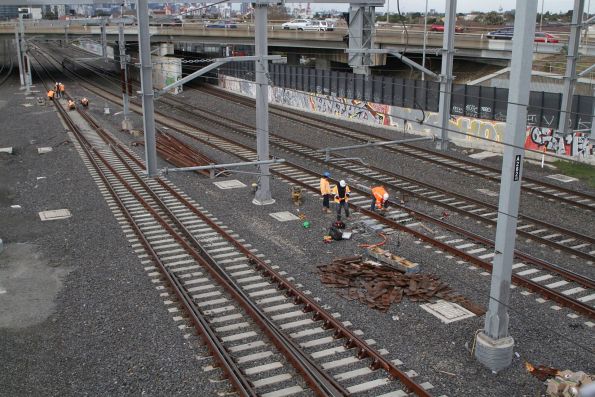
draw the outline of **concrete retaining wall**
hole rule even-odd
[[[319,113],[331,117],[392,128],[416,135],[440,135],[438,113],[405,108],[370,102],[312,93],[277,87],[269,87],[269,103],[291,107],[301,110]],[[555,154],[595,165],[595,149],[589,140],[589,134],[578,132],[564,137],[558,134],[551,128],[526,126],[525,149]],[[449,138],[459,146],[502,153],[503,145],[496,143],[502,141],[505,133],[506,123],[461,116],[451,116]],[[223,75],[219,75],[219,86],[223,89],[254,98],[256,89],[253,82]],[[527,151],[525,156],[529,158],[541,159],[541,154]],[[546,157],[546,161],[557,160],[552,157]],[[422,125],[418,120],[424,120]]]

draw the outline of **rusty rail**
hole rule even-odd
[[[335,133],[342,136],[367,143],[369,139],[358,138],[338,130],[337,129],[350,131],[354,133],[367,135],[371,138],[380,140],[384,138],[371,134],[363,133],[358,130],[334,123],[320,120],[304,121],[307,116],[295,110],[274,105],[270,105],[272,110],[277,110],[282,117],[319,129],[331,130]],[[402,144],[401,146],[426,152],[428,154],[450,160],[456,161],[466,165],[471,166],[500,174],[501,170],[493,167],[448,155],[444,153],[408,144]],[[595,207],[590,206],[573,200],[560,197],[550,193],[545,193],[539,188],[535,188],[522,186],[522,190],[560,202],[564,202],[591,211],[595,211]],[[572,195],[591,200],[595,200],[594,196],[577,191],[532,178],[524,176],[523,181],[530,182],[551,189],[555,189]],[[242,103],[248,106],[253,106],[254,100],[232,94],[223,94],[217,90],[211,89],[206,89],[202,89],[212,95]],[[421,160],[431,162],[438,165],[449,167],[441,161],[426,156],[405,151],[392,147],[386,147],[387,150],[395,151]],[[460,168],[461,171],[469,174],[500,183],[500,177],[491,177],[480,172]],[[324,128],[322,124],[331,126]],[[296,117],[291,117],[292,113]]]

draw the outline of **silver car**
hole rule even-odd
[[[281,25],[283,29],[288,30],[304,30],[304,28],[310,24],[310,20],[306,19],[294,19]]]
[[[330,31],[334,30],[334,26],[326,21],[311,21],[309,25],[306,25],[303,29],[303,30],[310,31]]]

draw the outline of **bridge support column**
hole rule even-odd
[[[349,50],[361,50],[372,49],[375,30],[375,7],[364,5],[351,3],[349,11]],[[371,73],[369,69],[372,64],[372,59],[370,54],[362,53],[349,53],[348,58],[348,65],[352,67],[355,74],[367,74]]]
[[[24,75],[23,60],[21,52],[21,43],[19,31],[19,27],[15,27],[15,45],[17,53],[18,63],[19,69],[19,73],[21,89],[23,89],[25,84]]]
[[[454,40],[456,21],[456,14],[457,0],[446,0],[445,24],[443,38],[442,61],[440,80],[439,111],[440,118],[441,138],[437,144],[437,148],[443,150],[447,150],[449,146],[449,140],[448,133],[450,117],[453,74],[454,44]]]
[[[142,103],[144,132],[145,150],[146,172],[149,177],[154,177],[158,175],[157,169],[157,165],[154,111],[154,97],[152,77],[152,64],[148,12],[148,0],[137,0],[137,7],[138,33],[140,67],[140,73],[142,92]]]
[[[23,14],[19,12],[19,32],[20,32],[18,45],[20,49],[20,56],[22,60],[21,67],[22,65],[22,75],[24,80],[25,88],[25,93],[26,95],[30,94],[30,88],[32,81],[31,75],[31,71],[29,59],[27,52],[27,45],[25,39],[24,29]]]
[[[516,9],[511,70],[510,75],[510,88],[508,100],[506,132],[504,138],[504,152],[502,168],[495,247],[488,311],[486,315],[484,330],[476,336],[476,345],[475,356],[483,365],[496,372],[508,367],[513,359],[514,340],[509,334],[509,322],[508,307],[510,299],[510,290],[521,185],[526,125],[532,66],[532,48],[534,37],[538,0],[517,0]]]
[[[269,160],[269,134],[268,111],[268,89],[269,85],[268,66],[268,60],[267,27],[267,19],[268,5],[255,3],[254,7],[255,23],[255,54],[258,58],[255,62],[256,106],[256,130],[257,136],[256,141],[258,160],[263,161]],[[272,197],[270,189],[270,175],[269,164],[260,163],[258,167],[259,169],[259,179],[258,188],[252,203],[258,205],[266,205],[273,204],[275,201]]]
[[[102,56],[103,58],[107,58],[107,39],[106,24],[106,20],[104,19],[102,20],[101,29],[101,38]],[[147,34],[149,34],[148,32],[147,30]]]

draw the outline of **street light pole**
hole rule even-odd
[[[541,8],[540,21],[540,32],[544,31],[543,30],[543,23],[544,5],[544,1],[546,0],[542,0]]]
[[[140,72],[142,95],[143,122],[144,130],[145,152],[146,172],[149,177],[158,177],[157,164],[155,128],[154,109],[154,98],[152,76],[152,64],[148,10],[148,0],[137,0],[137,7],[138,33],[140,68]]]
[[[428,0],[426,0],[425,3],[424,24],[424,33],[423,44],[422,63],[422,67],[426,68],[425,67],[426,55],[427,33],[427,20],[428,4]],[[421,79],[422,81],[425,80],[425,73],[422,72]]]
[[[504,152],[503,156],[495,246],[488,311],[486,315],[484,328],[475,338],[475,357],[484,365],[493,371],[497,372],[511,365],[515,340],[509,335],[509,319],[508,308],[510,300],[510,291],[522,177],[527,112],[529,104],[531,74],[533,58],[532,47],[535,34],[535,23],[538,4],[538,0],[517,0],[516,8],[510,77],[510,87],[508,101],[506,130],[504,137]]]
[[[256,141],[258,160],[263,161],[269,160],[269,133],[268,110],[268,90],[269,86],[268,65],[267,22],[267,16],[268,8],[267,4],[262,4],[256,3],[254,7],[255,21],[255,54],[258,58],[255,64],[256,104]],[[258,189],[252,202],[257,205],[264,205],[273,204],[275,201],[272,197],[270,189],[270,177],[269,164],[259,164],[259,172],[260,170]]]
[[[386,21],[388,25],[390,22],[389,17],[390,19],[390,12],[389,14],[390,6],[390,0],[387,0],[387,19]]]

